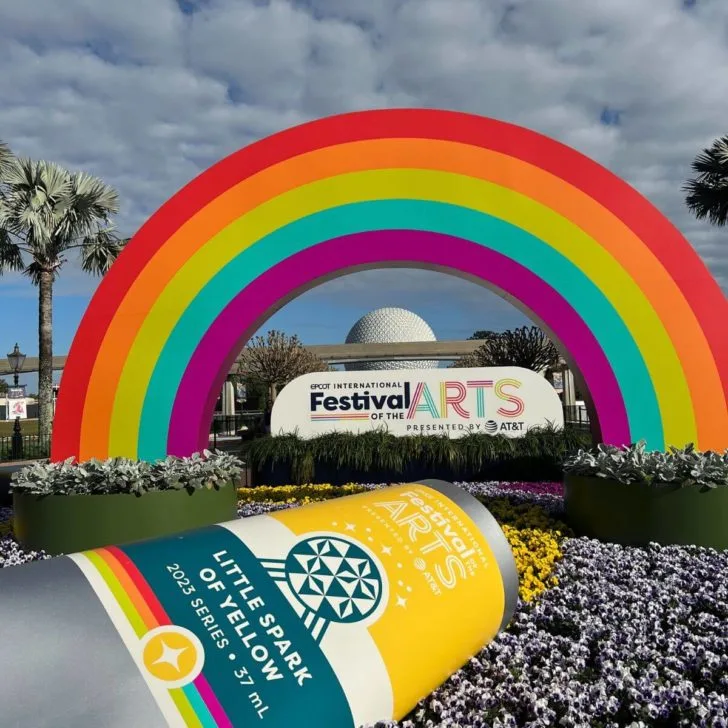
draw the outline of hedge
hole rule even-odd
[[[292,434],[265,437],[249,442],[243,454],[250,467],[252,485],[274,485],[312,483],[327,483],[338,485],[354,482],[404,482],[427,477],[449,480],[508,480],[531,481],[558,480],[562,478],[561,459],[566,455],[592,445],[590,434],[576,429],[541,428],[532,430],[521,438],[511,438],[501,435],[470,434],[461,438],[419,435],[399,437],[380,431],[359,434],[333,433],[306,440]]]

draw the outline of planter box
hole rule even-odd
[[[624,484],[603,478],[567,475],[565,479],[565,508],[567,521],[577,534],[626,545],[645,545],[651,541],[663,544],[694,545],[728,550],[728,488],[709,488],[694,486],[681,487],[676,485],[652,486],[641,484]]]
[[[230,484],[218,489],[203,489],[190,492],[184,489],[147,492],[140,496],[125,494],[95,495],[63,495],[37,496],[17,492],[13,494],[14,519],[13,526],[16,537],[25,548],[44,550],[52,554],[71,553],[111,545],[164,536],[235,519],[237,515],[237,493],[234,485]]]

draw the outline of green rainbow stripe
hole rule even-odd
[[[128,566],[132,563],[116,548],[83,552],[83,554],[94,567],[114,598],[137,637],[141,639],[146,633],[159,626],[170,624],[169,618],[153,596],[148,586],[143,583],[143,577]],[[171,699],[188,728],[217,728],[230,724],[225,718],[220,722],[213,717],[212,711],[220,713],[221,709],[219,705],[213,705],[212,710],[201,695],[199,685],[211,693],[203,677],[199,676],[194,682],[181,688],[168,689]]]

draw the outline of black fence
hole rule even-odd
[[[210,446],[216,449],[235,449],[239,448],[241,441],[251,439],[263,433],[263,412],[242,412],[230,417],[216,415],[211,423],[210,438]],[[11,434],[0,438],[0,462],[6,462],[49,458],[50,454],[51,437],[42,437],[36,434]]]
[[[5,462],[23,460],[31,460],[48,458],[50,454],[50,437],[42,437],[36,434],[34,435],[22,434],[20,435],[13,435],[0,438],[0,462]]]
[[[583,405],[571,405],[563,407],[564,419],[564,424],[586,430],[590,430],[590,419],[586,407]]]
[[[210,433],[210,445],[215,449],[227,449],[227,444],[234,448],[241,440],[248,440],[264,434],[264,413],[260,411],[244,411],[232,416],[227,416],[216,413],[211,424]]]

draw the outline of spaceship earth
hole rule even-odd
[[[346,338],[346,343],[394,343],[436,341],[436,337],[430,327],[421,317],[410,311],[401,308],[385,307],[369,312],[355,323]],[[407,369],[428,369],[437,367],[439,362],[430,360],[415,360],[411,361],[355,362],[345,364],[346,371],[400,370]]]

